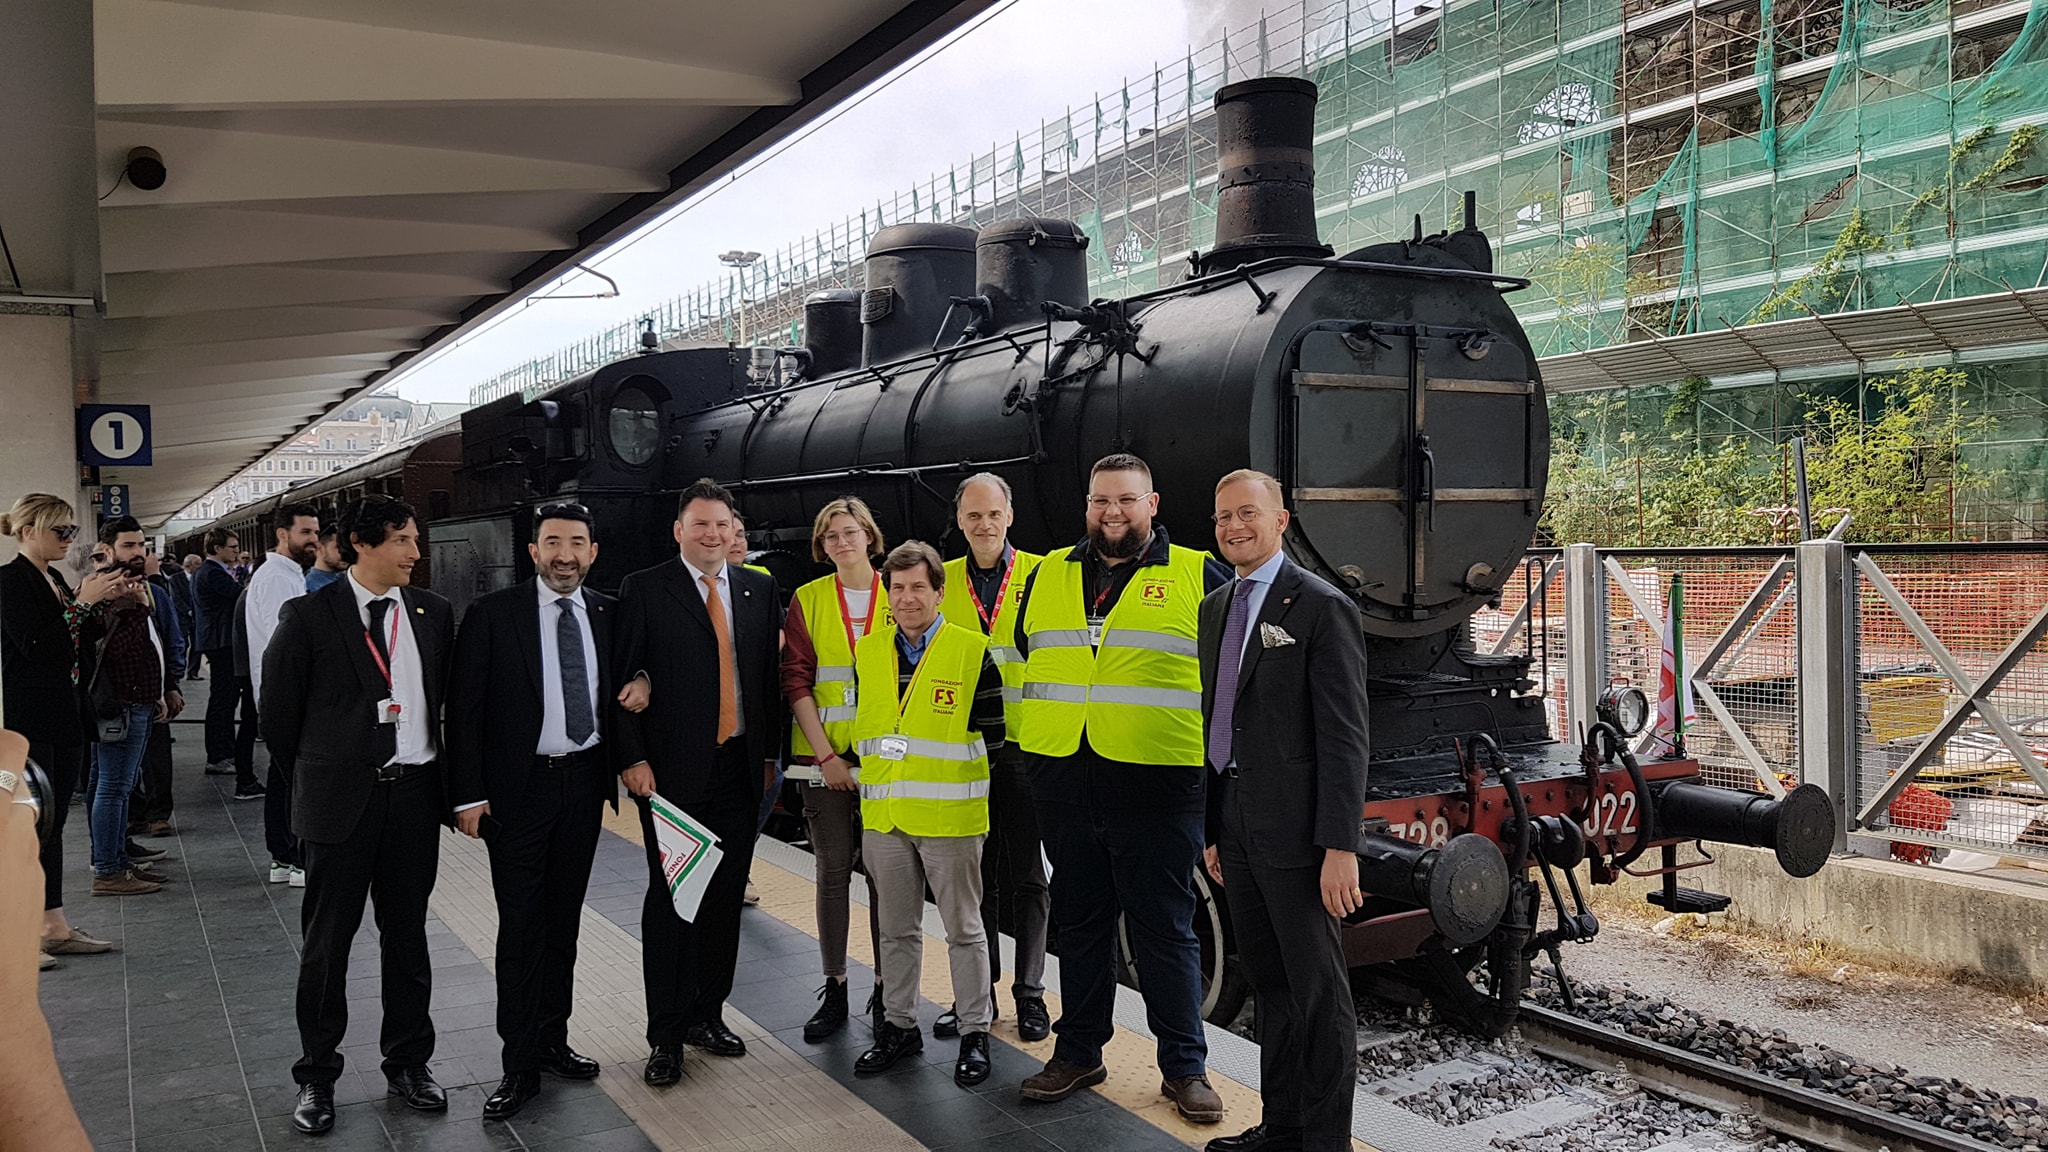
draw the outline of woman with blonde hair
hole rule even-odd
[[[57,567],[81,532],[70,504],[56,495],[34,493],[20,497],[0,519],[0,532],[15,539],[20,555],[0,569],[0,703],[7,727],[28,739],[31,757],[43,767],[57,794],[39,845],[46,888],[42,951],[51,955],[107,952],[114,946],[74,928],[65,917],[62,887],[62,828],[81,769],[88,730],[80,685],[89,682],[90,668],[81,669],[82,655],[99,635],[105,607],[111,599],[128,593],[137,582],[124,571],[88,572],[75,593]]]
[[[794,715],[788,778],[798,781],[817,872],[815,892],[819,945],[825,982],[819,993],[822,1006],[805,1025],[805,1039],[814,1042],[836,1033],[848,1017],[846,947],[850,918],[850,880],[858,861],[863,830],[857,785],[844,754],[852,750],[851,730],[856,707],[853,651],[861,636],[890,623],[887,598],[876,577],[875,561],[887,552],[885,542],[868,506],[858,497],[848,496],[829,501],[815,516],[811,540],[812,560],[833,563],[834,573],[802,585],[793,596],[785,618],[782,687]],[[879,956],[879,930],[869,901],[870,936]],[[879,1012],[879,984],[867,1004],[871,1016]]]

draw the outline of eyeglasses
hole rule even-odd
[[[1249,526],[1256,524],[1265,516],[1265,512],[1257,507],[1248,507],[1237,511],[1224,511],[1215,514],[1212,518],[1217,527],[1226,527],[1234,523],[1240,523]]]
[[[1112,499],[1107,497],[1093,496],[1087,497],[1087,504],[1090,509],[1098,512],[1105,511],[1113,505],[1127,512],[1153,494],[1149,492],[1141,495],[1126,495]]]
[[[69,543],[76,538],[80,530],[79,526],[75,524],[57,526],[51,529],[52,534],[61,542]]]
[[[557,502],[538,507],[534,514],[536,523],[552,518],[586,519],[592,516],[588,508],[580,503],[568,502]]]

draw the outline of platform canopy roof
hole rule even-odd
[[[990,5],[985,0],[93,0],[100,255],[106,309],[99,340],[100,401],[153,404],[154,466],[102,475],[131,485],[137,514],[157,523],[409,359],[459,335],[800,128]],[[158,151],[169,176],[155,191],[117,180],[133,147]]]
[[[1737,327],[1730,325],[1678,336],[1649,338],[1542,358],[1539,369],[1546,391],[1554,393],[1632,386],[1671,385],[1691,377],[1730,380],[1769,375],[1790,380],[1897,371],[1918,361],[1940,363],[1992,358],[2005,349],[2017,354],[2037,354],[2048,342],[2048,288],[2026,288],[1968,297],[1842,313],[1810,313],[1786,320]]]

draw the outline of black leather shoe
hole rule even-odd
[[[1019,1037],[1025,1041],[1034,1042],[1046,1039],[1050,1032],[1050,1021],[1047,1007],[1042,997],[1019,997],[1016,1002]]]
[[[923,1049],[923,1034],[918,1028],[899,1028],[885,1019],[878,1030],[875,1045],[856,1060],[855,1071],[862,1074],[871,1074],[885,1071],[904,1057],[921,1053]]]
[[[486,1100],[483,1107],[484,1119],[500,1120],[506,1119],[518,1113],[525,1103],[539,1094],[542,1079],[536,1071],[507,1074],[496,1089]]]
[[[447,1099],[444,1091],[434,1080],[427,1066],[422,1064],[387,1074],[388,1094],[402,1098],[408,1107],[421,1111],[444,1111],[447,1107]]]
[[[935,1038],[944,1039],[954,1038],[960,1036],[959,1020],[956,1008],[950,1007],[935,1020],[932,1029],[932,1033]]]
[[[1262,1123],[1234,1136],[1218,1137],[1207,1142],[1204,1152],[1298,1152],[1302,1147],[1302,1129],[1267,1125]]]
[[[577,1052],[568,1046],[563,1046],[543,1050],[540,1059],[541,1069],[560,1078],[574,1080],[589,1080],[599,1077],[601,1067],[598,1062]]]
[[[984,1031],[976,1031],[961,1035],[959,1055],[954,1068],[954,1079],[959,1086],[972,1088],[987,1080],[992,1069],[988,1033]]]
[[[828,977],[825,986],[819,990],[820,1007],[804,1025],[803,1037],[808,1042],[818,1042],[838,1032],[845,1024],[849,1016],[848,990],[845,982]]]
[[[685,1032],[685,1042],[716,1056],[727,1057],[742,1057],[746,1055],[746,1047],[744,1041],[720,1020],[691,1025]]]
[[[335,1124],[334,1086],[330,1083],[310,1083],[302,1086],[292,1118],[294,1127],[300,1132],[308,1134],[322,1134],[331,1130]]]
[[[684,1065],[684,1051],[681,1045],[658,1045],[653,1048],[643,1071],[643,1082],[654,1087],[666,1087],[678,1083],[682,1076]]]

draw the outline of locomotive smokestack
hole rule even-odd
[[[1328,257],[1333,253],[1316,235],[1313,189],[1313,119],[1318,90],[1313,83],[1299,78],[1267,77],[1225,86],[1215,95],[1219,156],[1219,184],[1215,246],[1201,259],[1204,273],[1226,270],[1260,259],[1283,256]]]
[[[860,365],[863,335],[860,318],[861,292],[853,289],[830,289],[812,293],[804,300],[803,346],[811,354],[807,375],[813,379],[848,371]]]

